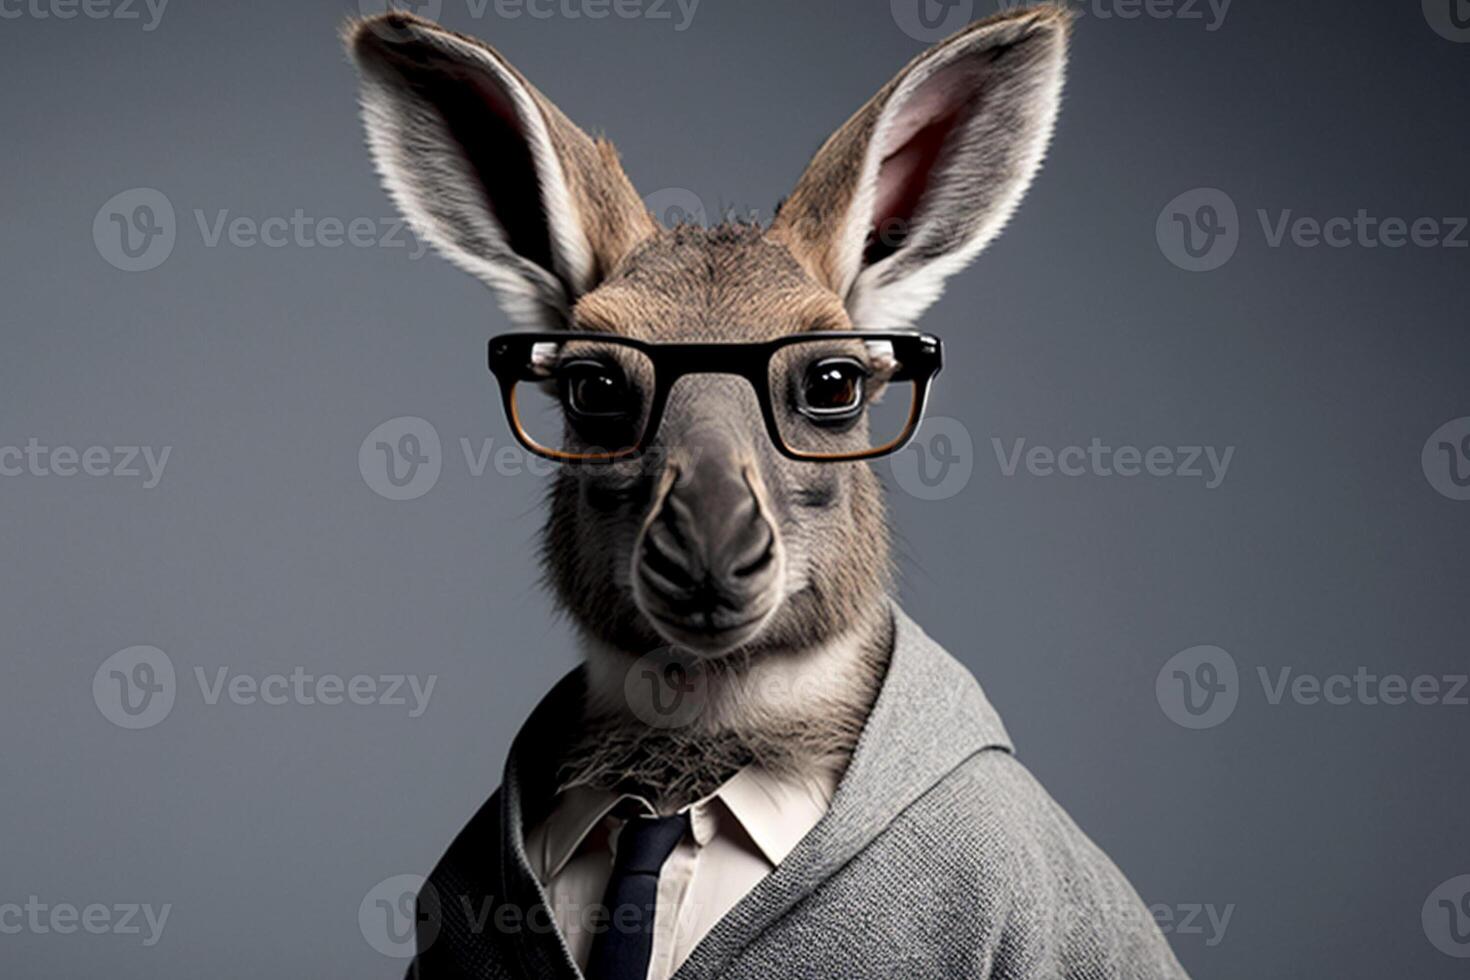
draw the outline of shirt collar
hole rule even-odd
[[[779,865],[826,813],[837,784],[837,773],[825,768],[802,776],[775,773],[757,764],[741,770],[713,794],[732,814],[772,866]]]
[[[778,774],[755,763],[740,770],[716,791],[683,809],[690,811],[692,832],[698,846],[706,845],[715,831],[710,808],[717,804],[727,809],[773,867],[779,865],[826,813],[837,784],[837,773],[825,769],[802,775]],[[604,819],[627,800],[652,813],[653,807],[640,797],[584,786],[571,788],[559,794],[544,824],[532,834],[530,856],[543,883],[557,875]]]
[[[544,824],[533,833],[533,837],[541,837],[540,841],[529,841],[533,866],[539,861],[539,867],[534,868],[544,883],[558,874],[593,829],[614,809],[630,796],[578,785],[559,794]]]

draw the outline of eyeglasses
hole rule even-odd
[[[743,376],[756,392],[770,439],[783,455],[798,460],[835,462],[871,459],[900,451],[918,428],[930,384],[942,367],[942,344],[936,337],[912,331],[806,332],[757,343],[649,343],[620,336],[592,333],[507,333],[490,340],[488,365],[500,384],[507,417],[518,440],[534,454],[560,461],[611,462],[638,455],[654,442],[672,387],[689,373]]]

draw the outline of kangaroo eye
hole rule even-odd
[[[868,376],[867,370],[859,362],[846,358],[831,358],[816,362],[808,367],[802,386],[800,412],[817,421],[846,421],[856,416],[862,409],[865,399],[865,382]]]
[[[563,402],[574,416],[585,418],[607,418],[620,417],[630,414],[635,406],[631,391],[622,371],[615,366],[596,361],[576,361],[561,366],[559,371]]]

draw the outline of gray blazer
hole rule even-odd
[[[1123,875],[1070,819],[1015,757],[1004,727],[971,674],[895,608],[895,650],[877,702],[828,813],[784,861],[712,929],[677,973],[675,980],[920,980],[924,978],[989,978],[1015,980],[1187,977],[1151,917]],[[552,798],[547,762],[580,712],[584,682],[580,668],[563,680],[533,713],[512,748],[501,787],[457,838],[420,893],[419,953],[408,976],[435,979],[576,980],[581,978],[546,907],[546,896],[527,863],[523,837]]]

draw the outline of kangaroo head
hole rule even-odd
[[[1068,17],[1058,7],[1011,12],[972,26],[916,58],[825,143],[770,226],[662,227],[646,210],[607,142],[588,138],[492,48],[406,14],[394,13],[354,24],[347,43],[362,72],[364,115],[375,162],[400,209],[425,239],[494,289],[511,318],[532,330],[596,333],[654,342],[752,342],[806,332],[906,328],[938,297],[945,281],[1000,231],[1039,166],[1058,108]],[[634,655],[671,643],[717,661],[796,653],[887,631],[888,539],[879,484],[867,464],[791,459],[774,448],[753,384],[740,377],[702,372],[682,377],[669,393],[652,451],[635,460],[566,468],[556,479],[546,533],[545,559],[560,600],[597,647]],[[593,375],[586,396],[623,381]],[[774,397],[776,415],[795,410]]]

